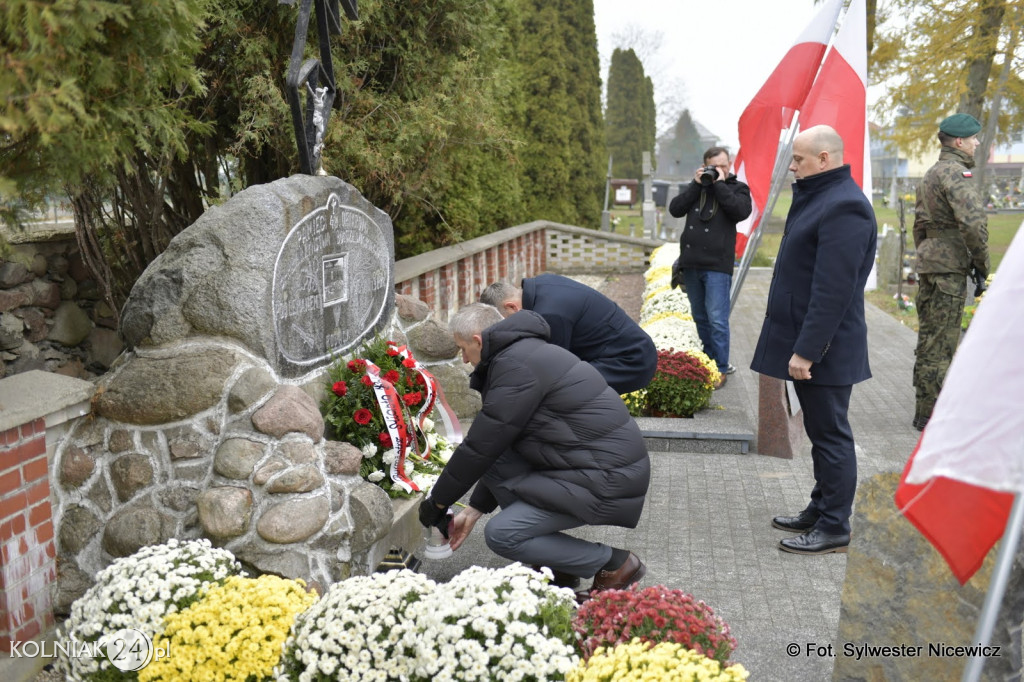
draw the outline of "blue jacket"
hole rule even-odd
[[[469,504],[485,513],[521,500],[539,508],[571,515],[584,523],[635,527],[639,521],[650,479],[650,461],[642,435],[620,398],[592,367],[564,349],[547,342],[549,329],[542,316],[524,309],[483,330],[481,360],[471,376],[471,387],[482,392],[482,407],[463,442],[456,449],[430,493],[439,504],[452,504],[476,484]]]
[[[809,383],[835,386],[850,385],[870,378],[863,291],[874,261],[877,231],[873,208],[850,175],[850,166],[844,166],[798,180],[793,184],[793,199],[776,262],[768,298],[766,314],[751,365],[754,371],[784,380],[790,379],[788,371],[789,360],[794,353],[813,361]]]
[[[622,394],[647,387],[657,368],[657,351],[650,336],[615,303],[596,290],[563,276],[545,273],[538,277],[522,279],[522,308],[540,313],[550,327],[550,342],[568,350],[597,369],[613,389]]]

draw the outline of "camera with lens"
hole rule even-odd
[[[699,181],[701,185],[708,186],[712,185],[718,179],[718,171],[716,167],[710,165],[704,167],[700,170]]]

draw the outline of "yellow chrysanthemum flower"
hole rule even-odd
[[[697,680],[712,682],[744,682],[750,674],[739,663],[723,668],[718,662],[675,643],[661,643],[653,646],[634,638],[629,644],[621,644],[611,649],[599,647],[592,656],[567,674],[565,682],[645,682],[649,680],[664,682],[679,682]]]
[[[264,575],[254,579],[238,576],[229,577],[221,584],[209,587],[201,599],[182,611],[166,616],[164,632],[154,639],[154,648],[168,652],[165,657],[155,660],[139,672],[139,682],[202,680],[217,682],[229,680],[244,680],[251,676],[260,679],[270,676],[281,655],[282,647],[296,616],[317,601],[316,595],[305,591],[303,582]]]

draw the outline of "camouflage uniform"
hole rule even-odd
[[[987,220],[983,204],[970,170],[974,165],[973,157],[955,148],[943,146],[937,163],[927,171],[918,189],[913,233],[917,249],[917,269],[920,279],[916,302],[919,320],[918,340],[913,378],[916,394],[915,421],[930,416],[961,335],[961,322],[966,294],[967,278],[973,266],[987,275],[989,267]]]

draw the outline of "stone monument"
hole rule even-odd
[[[244,190],[179,234],[138,280],[124,308],[121,332],[129,348],[98,383],[91,419],[79,421],[60,445],[51,464],[60,574],[55,609],[58,613],[89,586],[92,575],[116,558],[170,538],[208,537],[257,571],[302,579],[321,588],[352,574],[371,573],[394,546],[413,553],[422,542],[412,500],[395,501],[358,475],[362,454],[355,446],[324,439],[325,424],[319,410],[327,366],[377,333],[410,347],[441,381],[464,385],[467,378],[450,333],[422,311],[423,304],[403,298],[395,310],[392,221],[348,184],[331,176],[296,176]]]
[[[642,159],[642,168],[644,183],[644,195],[642,205],[643,227],[643,237],[654,239],[658,237],[657,232],[657,224],[656,207],[653,197],[653,181],[651,155],[650,151],[644,151]]]

